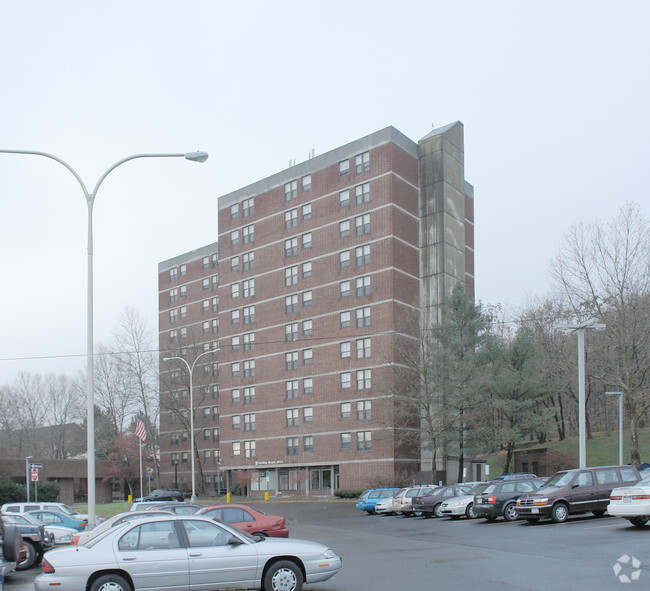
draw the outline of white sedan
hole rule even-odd
[[[342,568],[342,560],[329,548],[319,543],[291,538],[273,538],[253,537],[237,529],[201,516],[169,515],[124,522],[87,541],[85,545],[52,550],[45,557],[42,564],[43,573],[34,580],[35,591],[51,591],[57,589],[68,591],[132,591],[137,590],[166,591],[243,588],[270,591],[301,591],[303,585],[325,581],[334,576]]]
[[[485,482],[475,484],[465,495],[457,496],[443,502],[440,509],[441,515],[457,519],[463,516],[474,520],[477,516],[474,510],[474,496],[481,493],[490,484]]]
[[[607,511],[611,516],[623,517],[629,520],[634,526],[641,527],[645,525],[650,519],[650,477],[646,477],[633,486],[614,488],[610,495],[610,502],[607,507]]]

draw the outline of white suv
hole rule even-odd
[[[422,496],[430,494],[437,487],[433,485],[417,485],[419,486],[408,487],[400,490],[392,499],[392,511],[399,514],[402,514],[407,517],[414,515],[418,516],[423,515],[421,511],[414,512],[412,509],[412,499],[416,496]]]
[[[19,502],[15,503],[5,503],[0,508],[0,513],[25,513],[29,511],[37,511],[48,510],[57,511],[65,514],[77,520],[82,521],[88,518],[88,514],[82,514],[62,503],[56,502],[45,502],[41,503],[37,502]]]

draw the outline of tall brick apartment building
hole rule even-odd
[[[193,373],[198,482],[213,490],[220,475],[225,486],[242,483],[254,493],[329,494],[336,488],[359,489],[419,471],[426,452],[401,444],[400,425],[395,424],[393,406],[396,343],[407,338],[406,324],[438,319],[440,305],[455,283],[461,281],[474,293],[473,189],[464,179],[463,125],[459,122],[431,131],[416,144],[391,126],[218,198],[218,242],[159,264],[161,376],[161,477],[164,484],[189,484],[188,378],[179,361],[162,361],[170,355],[183,355],[191,365],[201,353]]]

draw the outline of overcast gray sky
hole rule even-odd
[[[650,3],[645,1],[448,2],[427,1],[153,1],[113,0],[109,2],[31,0],[0,2],[0,148],[48,151],[68,162],[91,187],[112,163],[135,153],[207,150],[211,159],[201,165],[181,160],[138,160],[118,168],[101,187],[95,208],[95,342],[107,342],[125,306],[133,307],[157,330],[157,263],[217,240],[217,197],[288,167],[289,158],[304,161],[312,148],[319,154],[391,124],[416,141],[437,126],[460,120],[465,124],[466,177],[475,187],[477,297],[484,302],[517,305],[548,290],[548,267],[567,228],[580,220],[611,219],[626,200],[637,200],[647,217],[649,204],[644,176],[650,133],[649,105]],[[73,373],[84,365],[86,318],[86,206],[80,187],[65,168],[46,158],[0,155],[1,285],[0,384],[13,380],[19,371]],[[46,361],[28,357],[80,355]]]

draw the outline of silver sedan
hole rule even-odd
[[[200,516],[173,516],[147,518],[121,524],[90,540],[85,545],[52,550],[46,556],[42,563],[43,573],[34,580],[35,591],[50,591],[54,588],[70,591],[149,591],[211,590],[237,588],[260,589],[267,591],[300,591],[304,583],[314,583],[328,580],[342,568],[342,561],[331,549],[319,543],[295,539],[253,537],[239,530]]]

